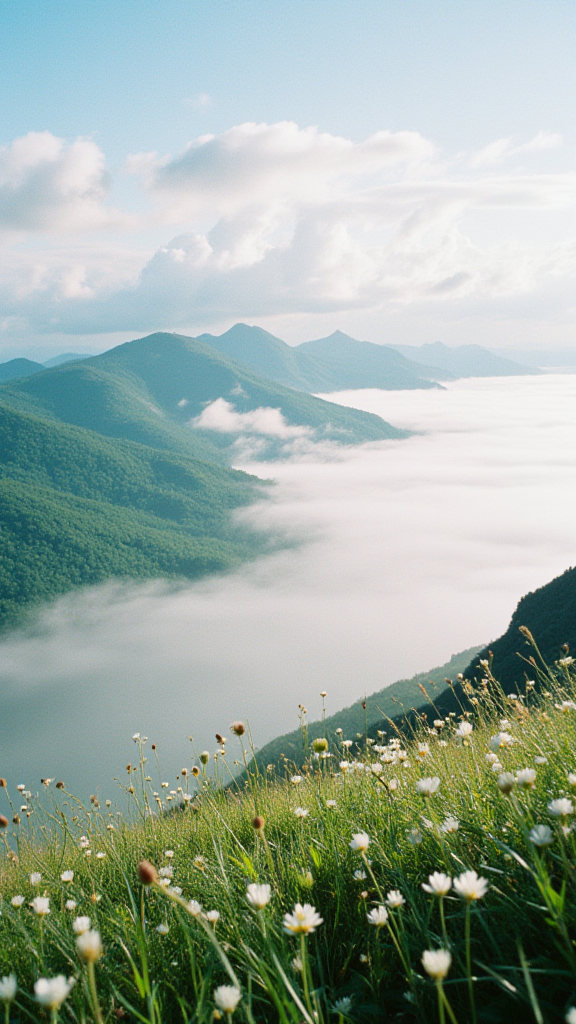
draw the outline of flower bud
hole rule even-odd
[[[312,748],[315,753],[322,753],[328,750],[328,739],[319,737],[312,741]]]
[[[7,828],[9,824],[8,817],[7,819],[4,815],[0,815],[0,828]]]
[[[237,722],[232,723],[231,728],[234,733],[238,736],[242,736],[245,732],[245,728],[244,723],[240,721],[235,721]]]
[[[65,787],[65,785],[63,781],[58,781],[56,784],[56,788],[60,790],[63,790]]]
[[[210,755],[208,751],[202,751],[199,756],[200,761],[203,765],[207,765],[210,759]]]
[[[156,869],[150,861],[145,859],[138,863],[138,876],[143,885],[148,886],[158,882],[158,874]]]
[[[7,786],[7,782],[5,778],[0,778],[0,788],[6,788]]]
[[[257,814],[254,818],[252,823],[255,830],[258,831],[263,830],[265,822],[263,817]]]

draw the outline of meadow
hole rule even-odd
[[[23,782],[14,793],[0,779],[0,836],[6,847],[0,867],[0,999],[7,1021],[131,1022],[201,1024],[214,1020],[319,1024],[372,1021],[475,1022],[576,1022],[576,837],[575,663],[568,651],[551,667],[532,661],[533,678],[506,694],[485,661],[476,684],[464,684],[474,710],[414,724],[409,736],[385,719],[376,738],[339,732],[335,744],[318,735],[310,741],[303,712],[304,768],[285,763],[285,779],[253,757],[245,725],[233,722],[228,739],[218,734],[216,750],[193,753],[176,778],[166,780],[152,740],[135,734],[117,806],[93,796],[85,807],[62,781],[45,779],[37,796]],[[241,785],[233,776],[248,764]]]

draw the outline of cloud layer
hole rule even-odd
[[[9,323],[74,333],[187,327],[232,319],[425,306],[466,310],[521,299],[560,304],[571,315],[570,293],[576,272],[576,241],[570,219],[576,204],[576,175],[543,168],[562,142],[559,136],[544,131],[526,142],[498,139],[478,152],[448,159],[416,131],[381,131],[360,142],[288,122],[240,124],[219,135],[200,136],[173,157],[144,152],[127,157],[123,187],[139,188],[140,213],[122,216],[106,205],[110,182],[102,152],[91,140],[79,139],[69,145],[47,132],[30,134],[0,151],[0,227],[9,234],[27,232],[27,246],[12,244],[4,249],[5,273],[0,306]],[[160,233],[168,240],[151,250],[144,240]],[[87,241],[81,253],[70,237],[80,232]],[[95,244],[92,235],[105,228],[108,241]]]
[[[160,583],[89,588],[53,604],[28,634],[14,634],[0,643],[0,749],[17,782],[57,776],[89,793],[99,784],[112,796],[111,777],[126,763],[132,732],[139,730],[158,742],[162,771],[178,771],[189,762],[192,734],[197,749],[212,748],[216,730],[226,734],[233,719],[249,718],[257,745],[296,726],[299,701],[319,717],[321,689],[327,691],[330,712],[397,679],[442,663],[454,652],[493,639],[505,630],[518,599],[576,562],[576,520],[573,514],[576,376],[462,380],[445,389],[420,392],[355,392],[338,399],[379,413],[397,424],[424,432],[407,440],[368,445],[323,457],[308,453],[290,461],[246,466],[278,481],[273,498],[241,513],[246,523],[300,543],[231,575],[178,589]]]

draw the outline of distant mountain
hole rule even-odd
[[[433,694],[442,693],[446,688],[446,677],[453,679],[467,667],[481,648],[473,647],[452,656],[446,664],[410,678],[400,680],[368,696],[365,702],[358,700],[350,706],[327,717],[324,722],[319,720],[308,723],[308,740],[324,736],[332,741],[337,740],[336,728],[343,729],[343,738],[354,740],[359,736],[373,735],[377,729],[388,729],[384,717],[394,718],[404,709],[421,706],[423,699],[423,686]],[[260,767],[274,764],[281,767],[284,757],[298,766],[303,763],[304,755],[301,729],[295,730],[274,739],[257,752],[257,759]]]
[[[517,350],[495,349],[491,351],[504,358],[512,357],[527,366],[541,368],[566,368],[570,367],[576,369],[576,345],[570,348],[538,350]]]
[[[45,367],[40,363],[24,358],[15,358],[0,364],[0,383],[28,376],[43,370]]]
[[[45,368],[51,368],[62,365],[69,362],[73,362],[83,360],[91,357],[92,353],[63,353],[48,360],[43,363]]]
[[[215,349],[196,340],[179,335],[159,333],[118,346],[98,356],[48,370],[0,389],[0,399],[28,412],[52,417],[113,437],[129,439],[164,450],[197,456],[211,461],[222,458],[222,449],[231,449],[238,436],[253,434],[261,445],[260,454],[276,454],[284,444],[299,437],[341,443],[353,443],[408,436],[406,431],[397,430],[378,416],[343,407],[273,383],[221,355]]]
[[[239,323],[221,336],[205,334],[196,339],[211,346],[229,358],[252,369],[259,374],[286,386],[313,393],[372,387],[389,390],[408,389],[426,389],[436,386],[422,375],[421,369],[390,348],[366,342],[359,342],[338,331],[326,338],[292,347],[261,328]]]
[[[193,578],[229,569],[255,552],[255,540],[234,526],[229,511],[249,503],[262,494],[262,483],[242,473],[143,446],[130,441],[112,440],[87,430],[19,412],[0,403],[0,623],[0,627],[15,622],[25,608],[79,586],[97,583],[110,578]]]
[[[452,378],[534,375],[541,372],[538,368],[530,367],[495,354],[482,346],[474,345],[466,345],[451,347],[438,341],[420,346],[396,345],[391,347],[416,363],[426,364],[427,368],[437,368],[440,372],[439,380],[446,380]]]

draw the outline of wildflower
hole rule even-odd
[[[65,909],[69,911],[72,911],[76,909],[77,905],[76,901],[72,899],[70,899],[66,901],[65,905]]]
[[[433,795],[438,789],[440,785],[440,778],[436,776],[434,777],[428,777],[417,781],[416,786],[417,792],[426,797]]]
[[[393,909],[398,908],[405,904],[406,901],[399,890],[392,890],[387,893],[386,900],[388,907]]]
[[[546,764],[548,763],[548,759],[546,757],[542,756],[536,756],[534,759],[534,763],[537,765],[541,765]]]
[[[366,880],[367,876],[366,872],[363,870],[359,869],[355,871],[354,872],[353,876],[356,881],[362,881]]]
[[[160,878],[167,878],[169,879],[173,878],[174,870],[172,866],[168,865],[169,866],[164,866],[159,869],[159,874]]]
[[[436,981],[441,981],[446,977],[450,968],[452,959],[449,950],[439,949],[437,950],[425,950],[422,956],[422,964],[427,974]]]
[[[484,897],[489,887],[487,880],[477,875],[476,871],[470,870],[462,873],[458,878],[454,879],[454,888],[457,893],[468,902],[478,900]]]
[[[514,739],[508,731],[502,731],[490,738],[490,747],[494,751],[511,745],[514,741]]]
[[[206,920],[210,923],[214,925],[217,923],[220,918],[220,912],[214,909],[207,912],[205,916],[206,916]]]
[[[303,777],[300,775],[295,775],[290,778],[291,783],[295,785],[297,785],[303,781]]]
[[[334,1012],[343,1016],[348,1015],[352,1007],[353,1002],[351,997],[346,996],[341,998],[334,1002],[332,1008]]]
[[[309,809],[307,808],[298,807],[294,809],[294,813],[298,818],[302,819],[306,817],[309,813]]]
[[[445,724],[443,720],[441,719],[437,719],[439,720],[434,720],[433,725],[435,729],[443,729]]]
[[[517,773],[516,780],[518,785],[525,789],[530,789],[534,786],[536,778],[536,773],[534,769],[524,768]]]
[[[156,928],[156,932],[162,936],[168,934],[169,930],[169,926],[165,923],[160,923]]]
[[[312,748],[315,753],[322,753],[328,750],[329,743],[327,739],[323,737],[317,737],[312,742]]]
[[[296,903],[292,914],[285,913],[284,918],[284,930],[293,934],[309,934],[314,932],[317,927],[323,923],[323,920],[317,912],[315,908],[309,904],[304,904]]]
[[[363,964],[369,963],[369,956],[366,954],[360,954],[359,961]]]
[[[571,1007],[566,1014],[565,1019],[566,1024],[576,1024],[576,1007]]]
[[[180,896],[181,896],[183,891],[181,887],[177,886],[172,886],[169,891],[175,895]]]
[[[263,909],[270,901],[271,897],[271,886],[267,884],[250,883],[247,888],[246,895],[248,900],[252,906],[259,910]]]
[[[74,979],[66,979],[63,975],[59,975],[53,979],[41,978],[35,982],[34,989],[37,1002],[41,1005],[54,1010],[58,1010],[69,994],[74,984]]]
[[[336,800],[332,799],[326,801],[326,807],[329,808],[336,808],[337,804]],[[575,779],[576,781],[576,777],[575,775]]]
[[[94,963],[101,958],[103,954],[103,949],[100,934],[97,930],[87,930],[77,936],[76,943],[77,949],[81,958],[87,963]]]
[[[31,901],[30,905],[38,916],[43,917],[50,913],[49,900],[47,897],[43,897],[37,896]]]
[[[342,742],[342,746],[348,749],[353,745],[353,741],[351,740],[343,740]]]
[[[553,832],[548,825],[536,825],[529,831],[529,840],[535,845],[539,847],[544,847],[552,844],[554,840]]]
[[[13,907],[18,908],[23,905],[25,901],[25,897],[21,895],[16,895],[11,898],[11,903]]]
[[[17,989],[17,982],[16,975],[12,973],[8,976],[3,976],[0,980],[0,1002],[7,1004],[13,1001],[15,997]]]
[[[421,844],[423,840],[423,837],[421,833],[417,828],[412,828],[408,834],[407,838],[411,845],[415,846]]]
[[[86,836],[85,835],[81,837],[79,841],[79,845],[81,849],[86,849],[90,846],[90,842]]]
[[[377,907],[372,909],[367,915],[367,919],[370,924],[376,927],[378,931],[387,923],[388,917],[388,911],[384,906],[380,905]]]
[[[566,712],[576,710],[576,703],[573,701],[567,700],[569,701],[563,701],[559,704],[555,704],[555,707],[559,710]]]
[[[560,658],[558,663],[563,666],[567,667],[573,664],[575,659],[573,657],[569,656],[569,657]]]
[[[200,870],[204,870],[206,866],[206,858],[201,855],[196,855],[193,860],[193,866]]]
[[[485,756],[486,760],[490,763],[494,763],[498,761],[498,756],[496,753],[492,752],[488,752]]]
[[[459,820],[453,816],[448,815],[443,823],[440,828],[445,834],[449,834],[457,832],[459,828]]]
[[[298,973],[302,971],[303,967],[301,957],[297,956],[292,959],[291,964],[293,970]]]
[[[74,921],[72,926],[73,930],[76,935],[80,935],[90,930],[91,925],[91,921],[90,917],[86,916],[78,916]]]
[[[241,998],[241,992],[236,986],[222,985],[217,988],[214,992],[214,999],[217,1009],[229,1016],[233,1014]]]
[[[507,795],[511,793],[516,783],[514,776],[509,772],[505,772],[499,775],[497,782],[498,787],[503,794]]]
[[[199,759],[200,761],[204,766],[208,764],[210,757],[209,751],[205,751],[200,752]]]
[[[42,876],[39,872],[33,872],[30,876],[30,883],[34,886],[39,884],[41,880]]]
[[[429,744],[425,743],[419,743],[417,746],[417,753],[420,758],[424,758],[430,752],[430,748]]]
[[[576,774],[574,773],[568,773],[568,782],[570,786],[572,789],[576,789]]]
[[[195,917],[201,916],[202,909],[201,905],[198,901],[194,900],[190,900],[187,905],[187,909],[190,914]]]
[[[106,857],[106,853],[102,851],[100,851],[96,853],[96,859],[102,860],[103,859]]]
[[[422,883],[422,889],[430,894],[442,897],[446,896],[452,887],[452,879],[447,875],[441,872],[434,872],[428,876],[428,883]]]
[[[370,843],[370,838],[365,831],[354,834],[349,846],[353,851],[364,852],[367,850]]]
[[[455,733],[456,737],[461,740],[464,740],[469,738],[473,731],[473,724],[467,721],[461,721]]]
[[[549,813],[556,817],[564,817],[574,813],[574,806],[571,800],[567,798],[561,798],[551,801],[548,805],[548,809]]]
[[[62,882],[68,883],[73,881],[74,877],[74,870],[67,870],[61,873],[61,878]]]

